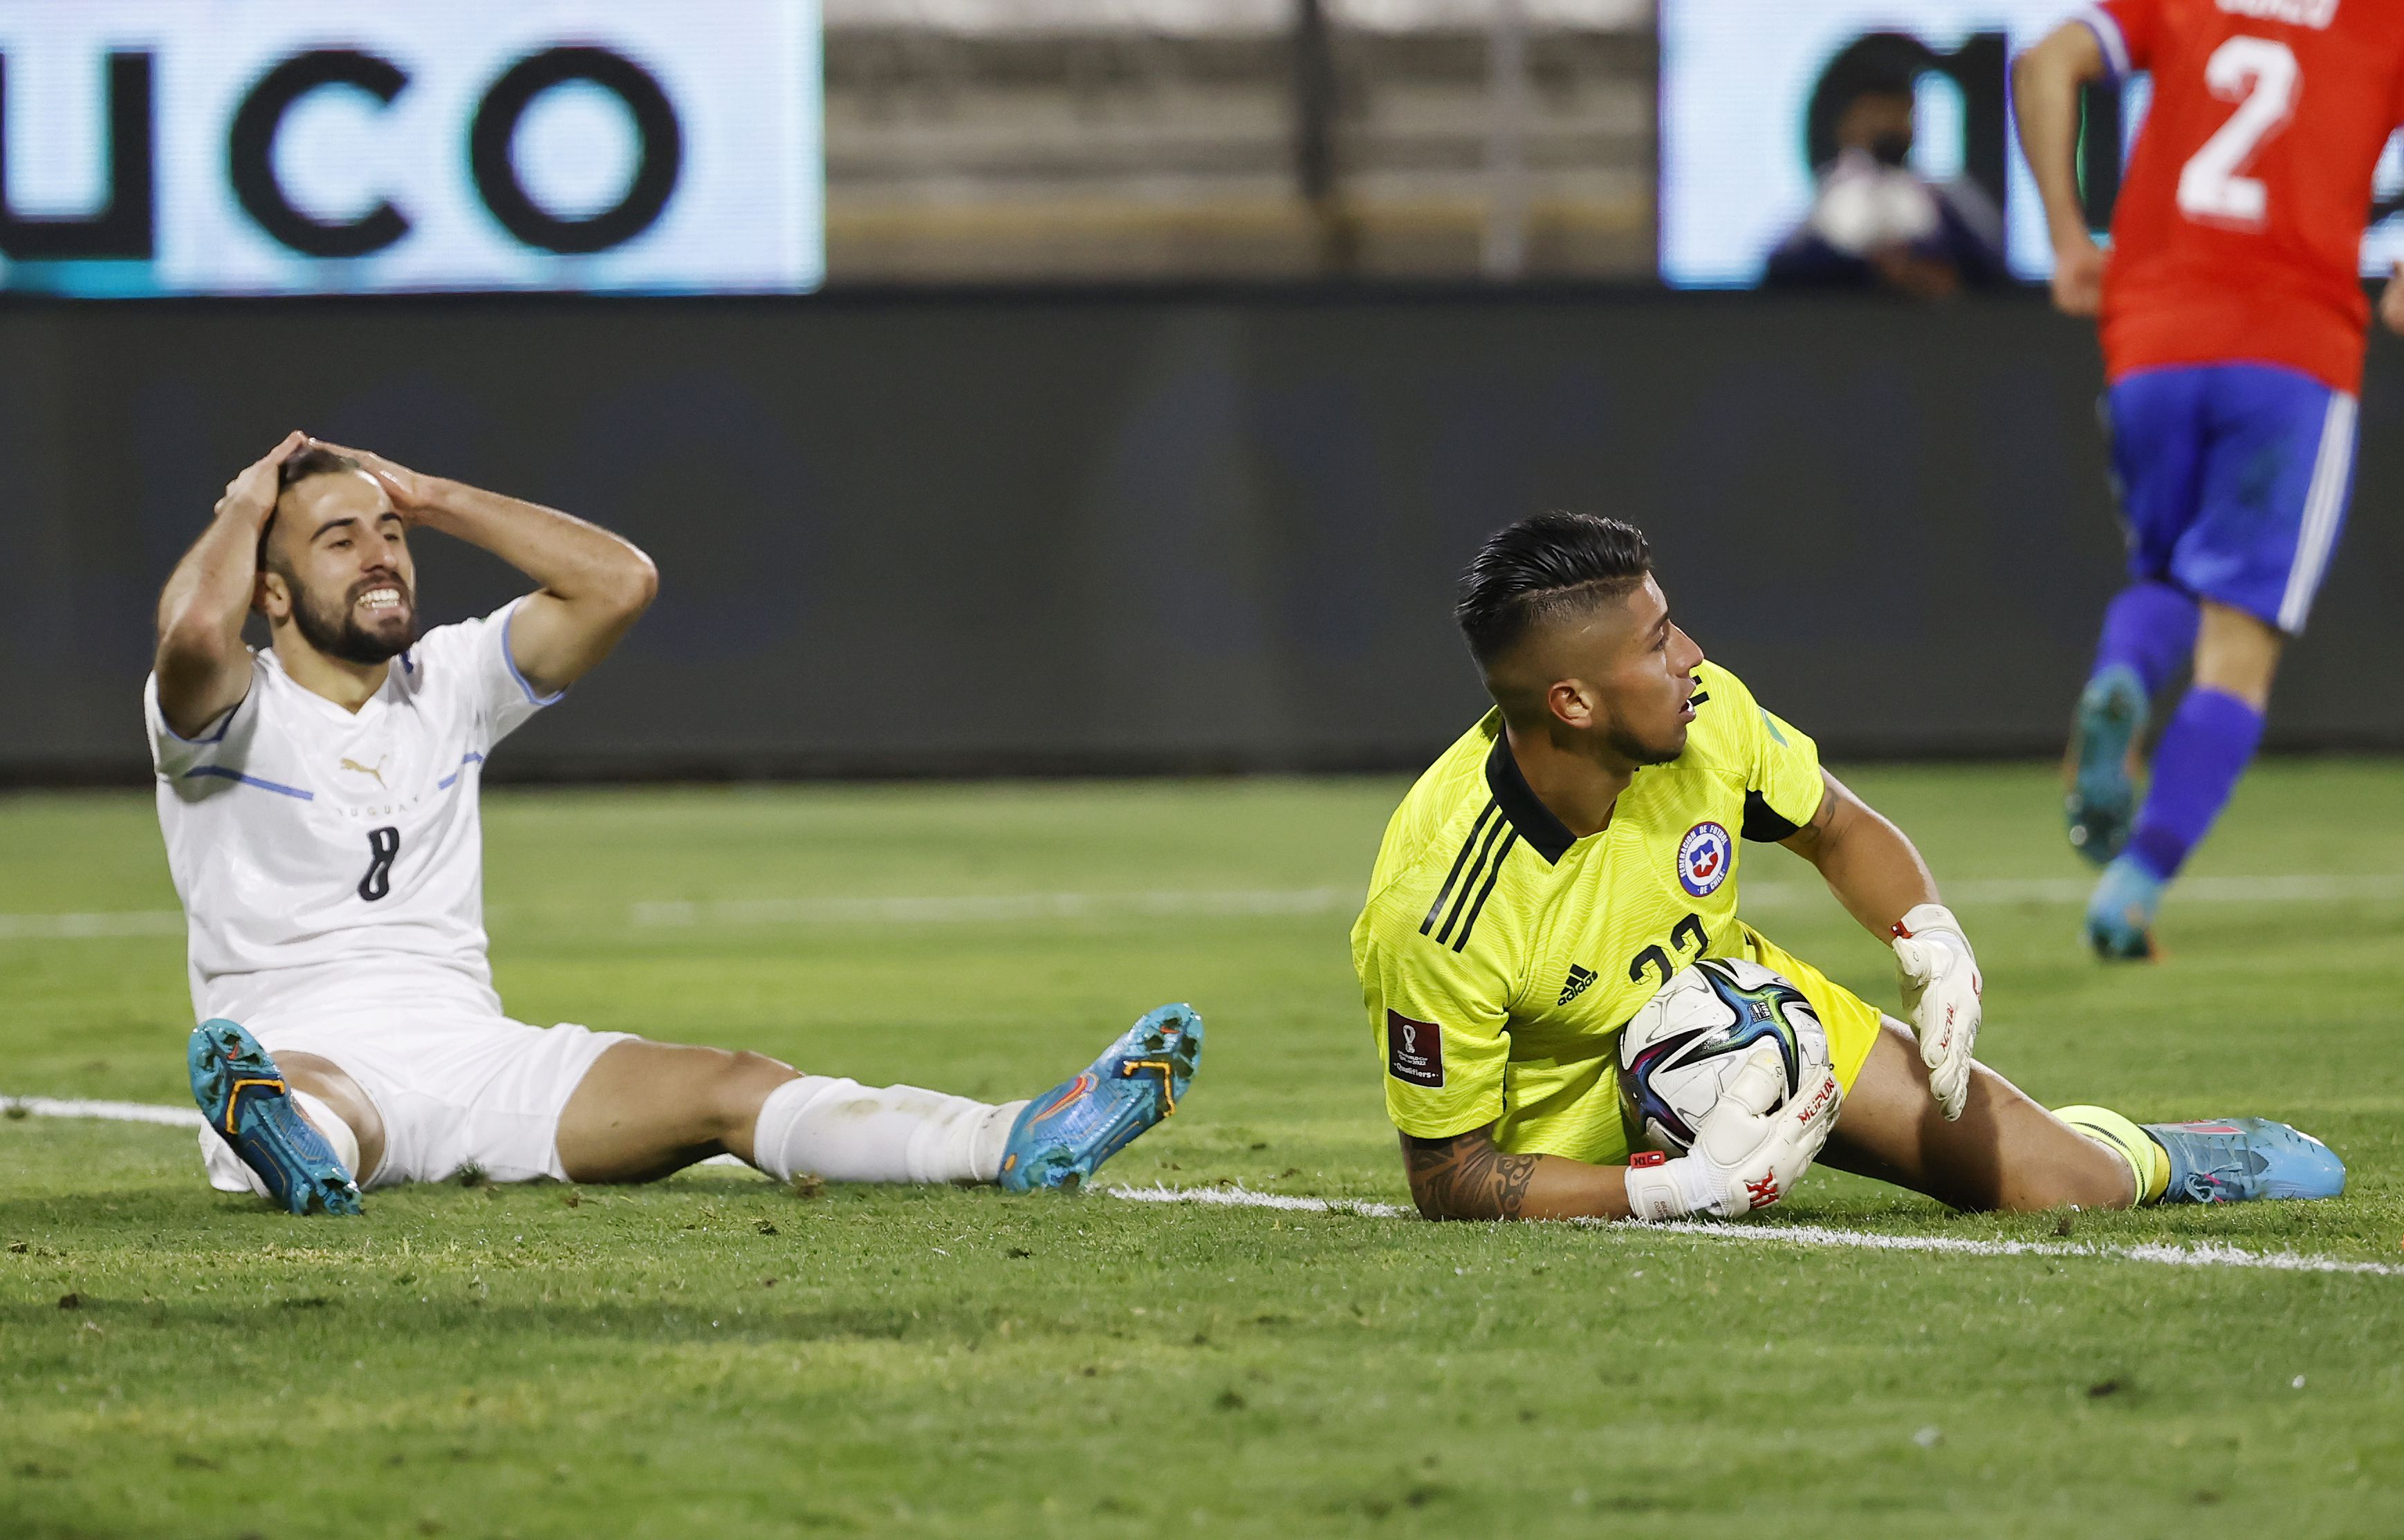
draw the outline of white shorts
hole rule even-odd
[[[339,1066],[360,1086],[382,1118],[385,1138],[384,1156],[366,1187],[449,1180],[472,1165],[496,1183],[566,1177],[555,1146],[559,1119],[572,1094],[603,1051],[635,1035],[563,1024],[545,1029],[501,1016],[446,1015],[362,1015],[254,1031],[269,1054],[311,1053]],[[253,1190],[247,1171],[223,1140],[203,1128],[200,1146],[212,1186],[222,1192]]]

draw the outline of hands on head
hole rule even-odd
[[[409,522],[433,499],[427,478],[380,455],[311,437],[296,429],[230,481],[214,509],[218,516],[238,515],[262,526],[273,512],[280,491],[282,467],[295,455],[312,449],[351,457],[384,490],[395,511]]]
[[[313,438],[306,441],[308,446],[352,458],[384,489],[395,511],[412,523],[415,512],[425,508],[432,499],[427,478],[377,454]]]
[[[279,491],[280,473],[283,463],[311,441],[297,429],[288,433],[273,449],[230,480],[214,511],[217,516],[241,515],[263,525],[273,510]]]

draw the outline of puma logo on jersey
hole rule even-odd
[[[1573,963],[1570,968],[1557,1001],[1557,1006],[1566,1006],[1586,990],[1600,976],[1597,973]]]
[[[339,761],[340,769],[370,775],[375,778],[380,789],[388,789],[382,775],[382,765],[389,759],[388,755],[382,758],[373,765],[363,764],[346,756]]]

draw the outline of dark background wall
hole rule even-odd
[[[1452,578],[1484,533],[1533,508],[1566,504],[1630,516],[1654,535],[1671,602],[1690,631],[1837,755],[2052,751],[2120,561],[2093,405],[2101,379],[2090,330],[2024,297],[1940,309],[1760,296],[1342,294],[827,297],[797,301],[408,301],[6,305],[0,326],[0,777],[19,781],[142,772],[138,697],[156,590],[231,474],[292,426],[591,516],[646,545],[664,570],[662,599],[615,660],[511,744],[499,768],[523,775],[890,773],[1408,765],[1457,734],[1482,701],[1447,618]],[[2393,511],[2404,490],[2404,370],[2374,355],[2353,527],[2273,712],[2275,743],[2404,748],[2404,541]],[[431,623],[490,608],[521,587],[492,559],[423,538],[422,609]]]

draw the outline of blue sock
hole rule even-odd
[[[2196,598],[2167,583],[2147,579],[2124,590],[2107,605],[2092,673],[2099,673],[2117,664],[2133,668],[2145,685],[2148,697],[2159,694],[2194,647],[2199,623],[2199,606]]]
[[[2153,762],[2151,785],[2125,853],[2161,880],[2171,879],[2208,832],[2257,748],[2265,725],[2263,714],[2243,700],[2218,690],[2196,686],[2187,691],[2161,736]]]

